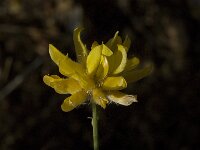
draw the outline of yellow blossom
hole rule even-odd
[[[56,75],[45,75],[43,78],[44,83],[53,88],[54,88],[57,93],[62,94],[71,94],[71,96],[67,97],[62,104],[61,107],[63,111],[67,112],[72,110],[79,105],[83,103],[88,99],[104,108],[109,102],[113,102],[126,106],[138,101],[137,100],[135,95],[128,95],[123,93],[119,91],[127,87],[127,83],[134,82],[144,77],[150,73],[153,67],[149,66],[138,70],[139,59],[135,57],[128,59],[127,57],[127,53],[130,47],[131,41],[127,36],[123,42],[120,36],[118,36],[118,32],[115,33],[114,37],[109,40],[106,44],[98,44],[96,41],[92,44],[90,52],[86,47],[86,45],[82,43],[80,35],[82,29],[77,27],[74,31],[73,37],[77,59],[78,62],[71,60],[68,56],[61,53],[57,48],[50,44],[49,47],[49,53],[51,58],[59,68],[59,72],[67,78],[61,78]]]

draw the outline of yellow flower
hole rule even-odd
[[[116,32],[113,38],[109,40],[106,44],[98,44],[96,41],[92,44],[90,53],[82,42],[80,36],[80,32],[83,30],[77,27],[74,31],[73,38],[78,62],[71,60],[68,56],[63,54],[51,44],[49,46],[49,52],[51,58],[59,68],[59,72],[67,78],[61,78],[56,75],[45,75],[43,78],[44,83],[53,88],[54,88],[57,93],[62,94],[70,94],[72,95],[66,98],[61,106],[61,109],[66,112],[73,110],[74,108],[83,103],[88,99],[104,108],[111,101],[122,105],[127,106],[137,101],[136,96],[132,95],[128,95],[123,93],[119,91],[127,87],[127,83],[133,82],[138,80],[149,74],[151,71],[152,67],[146,67],[142,69],[135,69],[139,63],[139,59],[136,57],[129,59],[127,57],[127,53],[130,47],[131,41],[127,36],[123,42],[120,36],[118,36],[118,32]]]

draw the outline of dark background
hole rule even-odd
[[[53,150],[57,149],[64,150],[92,150],[91,114],[90,105],[86,104],[68,113],[61,112],[60,106],[66,95],[59,95],[43,83],[42,78],[45,74],[58,74],[58,68],[50,59],[48,52],[48,44],[51,43],[75,60],[75,55],[72,37],[73,29],[80,25],[85,27],[82,38],[89,48],[93,40],[106,41],[118,30],[123,38],[127,33],[133,42],[129,54],[140,58],[143,63],[154,63],[154,71],[150,76],[136,83],[129,85],[125,92],[131,94],[137,94],[139,102],[128,107],[111,104],[104,110],[100,108],[100,121],[99,125],[100,135],[100,150],[107,150],[113,149],[120,150],[199,150],[200,131],[199,127],[200,116],[199,85],[200,73],[199,66],[200,36],[199,32],[200,20],[200,0],[169,0],[165,1],[157,0],[74,0],[34,0],[30,1],[24,0],[0,0],[0,7],[0,127],[0,150],[7,150]]]

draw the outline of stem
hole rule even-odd
[[[93,134],[93,142],[94,150],[99,150],[99,146],[98,135],[98,118],[97,107],[95,103],[93,101],[92,106],[92,120]]]

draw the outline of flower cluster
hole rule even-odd
[[[97,104],[104,108],[111,101],[122,105],[127,106],[137,101],[136,96],[132,95],[128,95],[123,93],[119,91],[127,87],[127,83],[134,82],[144,77],[150,73],[152,68],[151,66],[140,69],[138,69],[139,60],[137,57],[127,58],[127,53],[130,47],[131,41],[127,36],[123,42],[120,36],[118,36],[118,32],[115,33],[114,37],[104,44],[99,44],[95,41],[92,45],[90,51],[88,51],[87,47],[81,40],[80,34],[82,30],[81,28],[75,28],[73,35],[77,59],[78,62],[71,60],[68,56],[63,54],[51,44],[49,46],[49,52],[51,58],[59,68],[59,72],[67,78],[61,78],[56,75],[45,75],[43,78],[44,83],[53,88],[54,88],[57,93],[62,94],[71,94],[71,96],[67,97],[61,105],[61,109],[66,112],[73,110],[76,107],[84,102],[89,99],[93,103]]]

